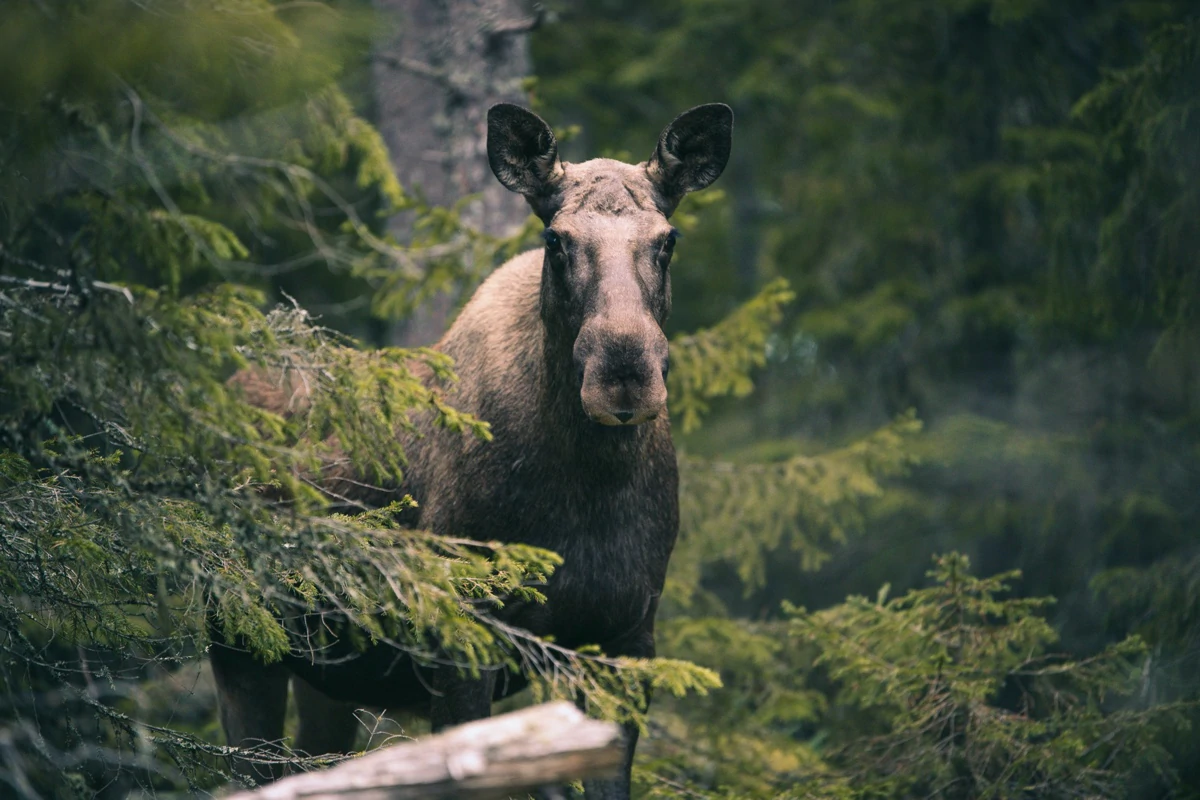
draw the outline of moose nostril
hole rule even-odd
[[[612,413],[621,423],[625,423],[629,421],[634,416],[633,412],[629,411],[618,411]]]

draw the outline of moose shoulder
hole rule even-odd
[[[448,402],[491,422],[495,438],[485,442],[433,429],[405,444],[411,461],[404,489],[419,501],[419,524],[434,531],[479,539],[529,543],[554,550],[565,559],[546,588],[546,604],[517,607],[506,621],[570,646],[598,643],[610,655],[652,656],[654,615],[678,527],[677,469],[666,408],[667,344],[662,328],[671,308],[670,264],[677,233],[667,220],[685,194],[708,186],[721,174],[730,152],[733,117],[729,107],[715,103],[686,111],[664,130],[649,161],[635,165],[602,158],[576,164],[560,161],[553,131],[539,116],[504,103],[488,111],[488,157],[493,172],[504,186],[523,195],[546,226],[543,249],[524,253],[501,267],[480,287],[437,347],[454,359],[460,379]],[[354,728],[342,704],[425,706],[438,727],[487,715],[496,690],[490,677],[466,681],[451,670],[438,670],[430,683],[395,665],[395,653],[366,654],[344,666],[316,665],[297,657],[274,669],[255,664],[235,647],[218,644],[212,650],[226,736],[231,743],[280,738],[289,673],[295,673],[301,725],[297,747],[310,753],[343,751],[353,745]],[[618,781],[587,786],[589,796],[627,797],[636,729],[629,729],[625,775]]]

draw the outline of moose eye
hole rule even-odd
[[[548,229],[543,232],[542,236],[546,244],[546,251],[550,264],[556,271],[561,272],[564,268],[567,261],[567,255],[561,238],[557,233]]]
[[[660,264],[664,269],[669,265],[677,239],[681,236],[680,232],[676,229],[672,229],[664,240],[659,253],[659,260]]]

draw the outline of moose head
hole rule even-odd
[[[595,423],[610,426],[635,426],[666,414],[668,347],[662,327],[671,310],[670,264],[678,232],[668,221],[685,194],[708,187],[724,171],[731,149],[733,114],[726,104],[704,104],[680,114],[662,133],[650,160],[634,165],[602,157],[577,164],[560,161],[554,132],[540,117],[518,106],[498,103],[488,113],[488,156],[492,171],[505,187],[524,196],[546,227],[540,299],[541,316],[549,335],[569,344],[583,412]]]

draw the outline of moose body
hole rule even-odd
[[[661,328],[670,310],[670,260],[677,234],[667,220],[685,193],[703,188],[718,177],[728,159],[733,113],[717,103],[683,113],[665,130],[650,161],[636,166],[601,158],[575,165],[559,161],[554,134],[540,118],[514,105],[496,105],[489,113],[488,150],[492,170],[505,186],[524,195],[546,226],[544,249],[521,254],[500,268],[480,287],[437,347],[454,359],[460,380],[447,394],[449,404],[490,421],[494,436],[490,442],[431,428],[405,443],[410,462],[403,489],[419,502],[412,522],[440,534],[539,545],[564,557],[545,589],[546,604],[516,604],[504,621],[571,647],[596,643],[609,655],[654,656],[654,617],[678,527],[678,475],[666,408],[667,342]],[[436,728],[486,716],[493,699],[518,683],[496,687],[494,672],[471,680],[446,667],[424,677],[398,663],[397,651],[380,647],[336,666],[315,664],[297,655],[274,667],[259,666],[237,647],[218,642],[211,650],[226,734],[230,743],[280,738],[289,674],[295,674],[301,727],[297,748],[312,753],[345,751],[353,745],[355,727],[344,703],[427,709]],[[621,779],[586,786],[589,797],[627,797],[636,729],[628,727],[626,769]]]

